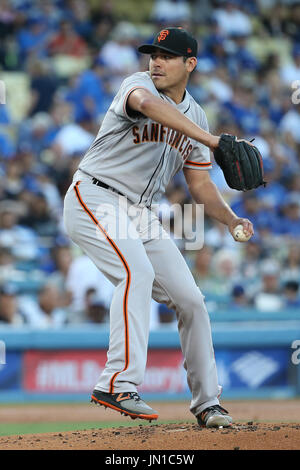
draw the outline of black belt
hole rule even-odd
[[[112,191],[122,196],[124,196],[125,195],[114,188],[99,180],[94,177],[92,179],[93,184],[95,184],[96,185]]]

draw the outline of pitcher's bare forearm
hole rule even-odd
[[[150,92],[144,89],[135,89],[128,98],[128,106],[132,109],[141,113],[154,121],[179,132],[195,140],[212,149],[217,147],[219,140],[219,136],[214,136],[208,132],[202,129],[196,124],[179,111],[171,104],[155,96]]]
[[[214,219],[228,226],[229,231],[233,234],[233,228],[239,224],[243,225],[245,232],[252,235],[254,231],[252,223],[247,219],[241,218],[237,215],[235,213],[226,202],[216,186],[211,179],[208,171],[189,169],[191,168],[184,168],[184,173],[190,193],[195,202],[204,205],[205,214]]]
[[[190,188],[191,194],[196,203],[200,203],[204,205],[205,214],[215,219],[224,224],[229,226],[232,220],[239,218],[238,217],[226,202],[223,198],[215,184],[210,180],[208,180],[198,187]]]

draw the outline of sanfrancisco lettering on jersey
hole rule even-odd
[[[165,142],[173,148],[178,150],[178,151],[182,156],[183,160],[187,159],[193,149],[193,145],[191,144],[191,140],[185,135],[174,130],[157,123],[154,122],[146,124],[141,128],[136,125],[132,127],[133,140],[134,144],[139,144],[147,142],[154,142],[161,143]]]

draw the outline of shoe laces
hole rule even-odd
[[[201,419],[204,419],[208,412],[211,411],[218,411],[222,414],[228,414],[228,411],[219,405],[214,405],[209,407],[204,410],[203,411],[200,416],[201,416]]]
[[[228,411],[219,405],[214,405],[210,407],[209,407],[204,410],[205,412],[213,410],[214,411],[218,411],[222,413],[223,414],[228,414]]]
[[[136,392],[131,392],[130,394],[131,398],[132,398],[136,401],[141,401],[141,399],[138,393]]]

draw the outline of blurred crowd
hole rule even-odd
[[[248,218],[254,223],[255,235],[248,243],[235,243],[224,225],[205,217],[205,246],[199,250],[186,250],[184,240],[176,240],[211,310],[256,309],[262,312],[300,309],[300,33],[300,0],[193,0],[140,0],[138,10],[134,1],[108,0],[0,0],[0,78],[7,94],[0,104],[0,323],[43,328],[82,323],[105,324],[109,321],[109,308],[113,287],[82,252],[66,236],[62,219],[63,199],[79,161],[94,139],[105,114],[124,77],[139,70],[147,70],[147,57],[137,54],[137,46],[146,41],[150,42],[157,31],[168,26],[183,26],[197,37],[199,45],[198,66],[191,76],[188,91],[206,111],[212,134],[227,132],[254,141],[263,156],[267,186],[243,194],[228,187],[219,168],[214,164],[210,174],[226,200],[239,216]],[[182,172],[173,179],[162,203],[165,211],[191,202]],[[175,324],[175,313],[153,301],[151,328]]]

